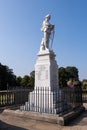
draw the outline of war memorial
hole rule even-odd
[[[55,25],[50,23],[51,15],[47,14],[49,15],[46,15],[44,20],[42,24],[41,31],[43,32],[43,36],[38,54],[37,55],[37,60],[35,66],[35,86],[33,91],[29,93],[28,97],[28,101],[24,103],[26,104],[20,107],[21,110],[28,111],[29,113],[29,117],[37,120],[41,120],[46,121],[58,123],[62,125],[64,125],[77,116],[83,111],[84,111],[84,108],[82,103],[82,99],[81,90],[79,87],[75,88],[75,87],[71,89],[72,88],[66,88],[63,90],[59,89],[58,72],[58,65],[56,59],[56,55],[52,49],[52,46],[54,37]]]

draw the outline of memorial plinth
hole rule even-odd
[[[55,59],[55,55],[53,51],[49,50],[43,50],[38,53],[38,58],[36,62],[35,69],[35,87],[33,92],[31,92],[29,98],[30,104],[28,103],[30,107],[30,110],[34,110],[38,112],[51,113],[51,114],[53,113],[57,113],[57,101],[58,97],[57,96],[58,92],[57,94],[58,88],[58,67],[57,63]]]
[[[52,91],[52,89],[58,89],[58,67],[57,63],[55,59],[55,55],[53,51],[47,50],[42,50],[44,51],[40,51],[38,54],[38,58],[36,62],[35,69],[35,88],[39,87],[39,88],[44,87],[48,88],[47,87]]]
[[[40,48],[35,66],[35,84],[34,91],[29,94],[28,103],[27,101],[25,107],[24,105],[25,110],[28,110],[45,113],[57,113],[57,112],[58,106],[57,108],[58,102],[58,87],[59,89],[58,82],[58,67],[57,63],[55,59],[55,55],[56,56],[51,47],[51,50],[50,47],[52,45],[53,41],[54,33],[54,28],[55,26],[49,23],[49,21],[51,17],[52,16],[48,15],[46,17],[45,15],[45,20],[43,22],[41,30],[44,34],[44,38],[43,36],[41,43]],[[51,42],[51,45],[50,44]]]

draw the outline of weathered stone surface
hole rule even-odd
[[[72,120],[79,116],[79,115],[86,109],[82,106],[78,108],[74,111],[68,113],[61,116],[59,115],[55,115],[43,113],[35,112],[28,111],[24,111],[16,110],[17,111],[10,110],[8,109],[4,110],[4,114],[8,113],[16,116],[24,118],[24,117],[30,119],[37,120],[38,121],[49,122],[50,123],[62,125],[62,126],[67,124]]]

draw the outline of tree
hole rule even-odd
[[[0,89],[3,90],[7,89],[7,86],[15,86],[16,84],[16,77],[13,73],[13,70],[11,69],[9,69],[9,67],[5,65],[2,65],[0,62]]]
[[[29,85],[29,77],[30,76],[26,75],[22,78],[21,85],[24,87],[28,87]]]
[[[68,78],[66,70],[64,67],[60,67],[59,70],[59,87],[61,88],[66,87],[67,83],[67,76]]]
[[[16,84],[17,86],[21,86],[22,78],[21,76],[20,76],[16,78]]]
[[[29,86],[32,88],[34,88],[35,78],[35,71],[33,71],[30,73]]]
[[[30,77],[36,78],[35,77],[35,71],[34,70],[30,73]]]
[[[32,71],[30,74],[30,76],[26,75],[23,77],[20,84],[22,85],[20,86],[28,87],[33,89],[34,87],[35,75],[35,71]],[[20,79],[21,78],[17,79],[20,80]]]
[[[69,66],[65,68],[68,75],[67,79],[68,77],[68,80],[71,79],[79,80],[78,71],[79,70],[75,67],[73,66]]]
[[[82,88],[87,90],[87,79],[83,79],[82,84]]]
[[[69,66],[65,68],[64,67],[60,67],[59,70],[59,84],[60,88],[67,86],[67,82],[70,80],[72,80],[72,82],[74,82],[79,81],[78,70],[76,67],[72,66]]]

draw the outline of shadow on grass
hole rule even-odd
[[[27,130],[27,129],[15,126],[8,124],[4,122],[0,121],[0,130]]]

